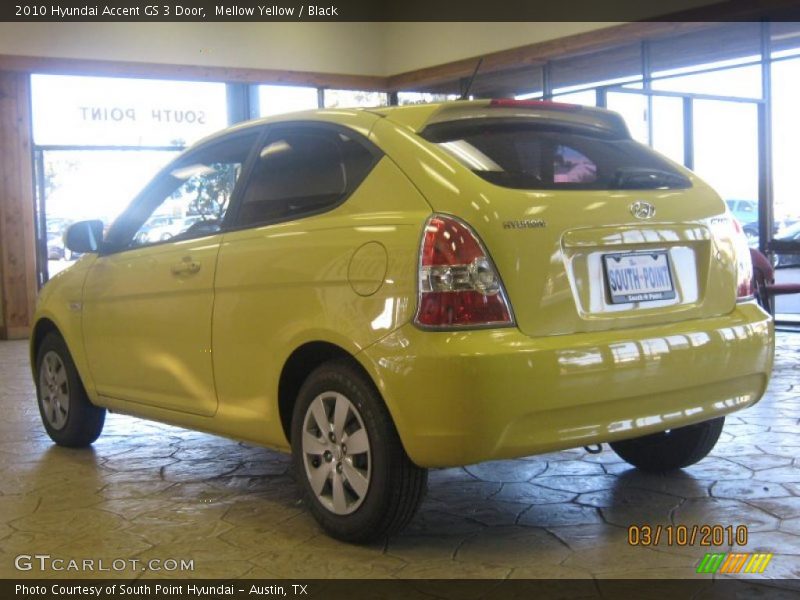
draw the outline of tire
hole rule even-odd
[[[720,436],[724,423],[724,416],[707,421],[638,438],[609,443],[615,453],[630,464],[643,471],[661,473],[687,467],[703,459],[712,450]]]
[[[95,406],[90,402],[65,342],[59,334],[52,332],[47,334],[37,350],[36,377],[37,399],[41,418],[48,435],[58,445],[75,448],[88,446],[98,438],[103,428],[106,410]]]
[[[295,470],[311,512],[324,530],[333,537],[346,542],[365,543],[386,538],[400,531],[411,521],[423,498],[427,483],[427,470],[414,465],[405,452],[395,427],[379,393],[371,381],[349,362],[337,360],[324,364],[313,371],[301,387],[293,413],[291,437]]]

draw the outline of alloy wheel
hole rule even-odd
[[[315,496],[326,509],[337,515],[346,515],[355,511],[363,502],[369,489],[372,462],[369,438],[362,417],[352,402],[341,393],[330,391],[316,396],[307,409],[303,424],[301,444],[306,475]]]
[[[60,356],[55,351],[50,351],[45,354],[41,363],[39,378],[39,391],[41,398],[43,413],[49,424],[53,429],[60,430],[65,426],[68,418],[70,401],[69,396],[69,387],[66,368]]]

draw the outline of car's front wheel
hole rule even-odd
[[[95,406],[90,402],[66,344],[59,334],[52,332],[46,335],[37,351],[37,397],[40,414],[47,433],[53,441],[60,445],[70,447],[81,447],[88,446],[98,438],[103,428],[106,410]]]
[[[333,361],[315,369],[302,386],[294,409],[291,434],[295,470],[301,482],[311,512],[326,532],[340,540],[362,543],[384,538],[401,530],[413,517],[423,497],[427,482],[427,470],[414,465],[405,452],[390,416],[373,384],[357,368],[345,361]]]
[[[664,472],[679,469],[696,463],[708,455],[718,440],[724,424],[724,416],[711,420],[633,439],[609,443],[611,448],[624,460],[643,471],[654,472]]]

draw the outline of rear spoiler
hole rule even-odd
[[[406,126],[418,133],[428,126],[439,123],[457,121],[464,119],[517,118],[536,118],[574,124],[605,131],[619,138],[631,138],[630,133],[622,117],[617,113],[609,110],[572,104],[538,100],[519,100],[504,97],[504,99],[460,101],[411,106],[368,109],[395,122]]]
[[[630,133],[624,120],[618,113],[609,110],[573,104],[537,100],[494,99],[482,101],[461,102],[443,104],[441,109],[431,116],[425,126],[443,122],[472,118],[538,118],[571,123],[605,131],[622,138],[630,138]]]

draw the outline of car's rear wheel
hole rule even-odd
[[[423,497],[427,482],[427,470],[414,465],[405,452],[390,416],[377,390],[369,379],[347,361],[333,361],[315,369],[302,386],[294,409],[291,435],[295,468],[311,512],[327,533],[340,540],[362,543],[384,538],[401,530],[413,517]]]
[[[664,472],[679,469],[696,463],[708,455],[718,440],[724,424],[724,416],[711,420],[633,439],[609,443],[611,448],[624,460],[641,470],[651,472]]]
[[[37,397],[40,414],[46,430],[51,439],[59,445],[71,447],[81,447],[88,446],[98,438],[103,428],[106,410],[95,406],[90,402],[65,342],[59,334],[52,332],[45,336],[37,351]]]

